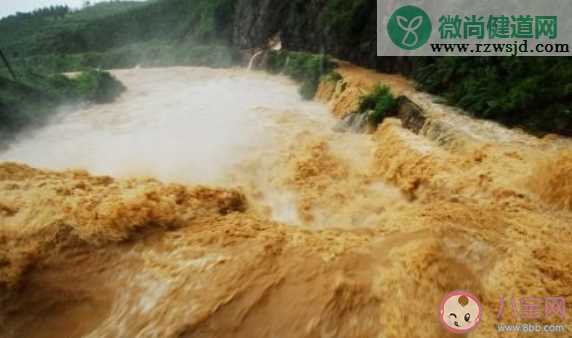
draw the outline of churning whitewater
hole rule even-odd
[[[300,100],[295,84],[283,78],[242,71],[215,70],[203,68],[165,68],[161,69],[137,69],[112,71],[129,89],[117,102],[105,105],[96,105],[71,113],[63,113],[47,126],[21,137],[21,141],[11,146],[10,150],[2,154],[0,159],[20,161],[34,166],[51,169],[82,168],[98,174],[118,176],[146,175],[169,181],[216,184],[225,182],[238,163],[250,153],[273,148],[280,118],[294,112],[301,114],[304,120],[313,121],[327,129],[335,122],[323,105]]]
[[[498,337],[496,313],[500,297],[559,295],[572,304],[572,180],[572,155],[569,142],[553,137],[539,139],[489,123],[476,121],[435,103],[402,78],[375,73],[340,63],[341,82],[320,84],[316,102],[301,101],[295,84],[282,77],[241,70],[192,68],[132,69],[113,72],[129,89],[116,103],[63,112],[43,128],[28,131],[0,155],[0,215],[0,327],[0,338],[88,337],[163,338],[208,337],[405,337],[454,337],[439,324],[437,309],[443,295],[452,290],[471,290],[483,303],[483,321],[470,337]],[[394,92],[408,95],[428,112],[413,132],[407,119],[387,118],[372,135],[333,132],[336,116],[353,109],[362,93],[380,81],[388,84]]]
[[[322,103],[304,101],[299,97],[296,84],[282,77],[236,70],[216,70],[204,68],[167,68],[162,69],[131,69],[112,72],[130,89],[119,101],[113,104],[93,106],[71,113],[63,113],[48,126],[25,135],[6,152],[0,155],[0,160],[21,162],[40,168],[59,170],[74,168],[87,170],[95,174],[119,177],[148,176],[167,182],[240,187],[253,198],[259,201],[258,208],[278,220],[294,224],[312,224],[316,226],[341,225],[339,219],[332,220],[333,214],[341,214],[339,209],[313,215],[304,205],[297,208],[294,192],[286,181],[293,181],[290,185],[307,184],[304,172],[300,178],[287,175],[300,175],[287,170],[292,166],[284,162],[288,146],[299,146],[301,138],[311,140],[308,147],[314,147],[319,153],[310,156],[328,156],[334,149],[322,149],[332,147],[342,156],[357,165],[366,158],[372,147],[364,137],[336,135],[332,130],[336,120]],[[399,201],[399,191],[389,189],[380,181],[377,186],[371,185],[362,194],[383,201],[388,193],[391,200]],[[313,168],[311,162],[297,171],[318,170],[326,172],[332,169],[346,177],[349,171],[343,166]],[[349,225],[370,224],[364,211],[363,216],[353,215],[354,220],[345,220]],[[331,140],[331,145],[323,142],[327,139]],[[319,196],[305,196],[313,199]]]

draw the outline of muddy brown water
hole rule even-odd
[[[326,104],[299,100],[297,85],[282,77],[241,70],[215,70],[200,68],[126,69],[113,72],[128,86],[128,92],[113,104],[94,106],[58,116],[46,127],[26,134],[0,157],[0,266],[0,337],[449,337],[438,319],[438,306],[445,292],[462,288],[476,294],[484,308],[483,321],[470,337],[500,337],[495,325],[500,297],[561,296],[572,304],[572,215],[570,204],[572,160],[567,143],[557,139],[536,139],[489,123],[473,121],[425,101],[436,119],[417,135],[401,127],[400,120],[389,119],[372,135],[333,133],[336,121]],[[362,70],[341,69],[348,80],[370,81]],[[570,325],[569,319],[547,318],[544,322]]]

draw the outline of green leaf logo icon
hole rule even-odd
[[[387,28],[388,35],[394,44],[399,47],[406,50],[413,50],[418,48],[425,44],[431,36],[432,28],[431,20],[425,11],[415,6],[408,5],[402,7],[395,11],[389,20]]]

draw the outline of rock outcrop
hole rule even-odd
[[[296,51],[305,51],[315,53],[326,53],[354,63],[388,73],[400,73],[407,74],[411,72],[412,66],[411,60],[401,57],[377,57],[376,39],[377,35],[376,26],[376,1],[349,2],[338,10],[334,8],[332,2],[320,0],[298,1],[266,0],[240,0],[236,3],[233,32],[233,45],[244,50],[264,46],[270,38],[279,33],[285,49]],[[348,27],[337,18],[350,16],[352,24]]]
[[[235,12],[233,35],[233,42],[236,47],[243,49],[249,49],[259,47],[266,44],[270,39],[280,31],[284,16],[287,12],[288,2],[272,0],[239,0],[236,5]]]

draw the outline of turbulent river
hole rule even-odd
[[[285,78],[240,70],[231,71],[200,68],[169,68],[165,69],[136,69],[113,72],[130,89],[117,103],[95,106],[71,113],[63,113],[52,121],[48,126],[25,135],[6,152],[0,155],[0,160],[20,161],[36,167],[59,170],[72,168],[85,169],[95,174],[118,177],[147,176],[170,182],[240,187],[265,206],[276,220],[297,224],[311,224],[315,226],[340,225],[341,210],[329,210],[316,216],[296,210],[295,191],[288,187],[301,183],[309,177],[295,175],[320,175],[334,169],[340,174],[347,175],[349,168],[314,167],[312,149],[302,156],[311,156],[305,161],[289,161],[293,153],[291,148],[308,142],[325,157],[330,150],[342,158],[345,166],[359,166],[360,162],[367,163],[372,147],[368,138],[362,135],[341,135],[331,131],[337,121],[324,104],[301,100],[296,84]],[[399,200],[399,191],[387,189],[381,182],[376,186],[372,185],[362,195],[376,199],[378,204],[383,201],[379,195],[391,194],[390,200]],[[355,209],[345,215],[350,225],[368,225],[366,212]],[[352,168],[354,179],[360,168]]]
[[[221,71],[197,68],[169,68],[165,69],[137,69],[113,72],[130,90],[116,103],[105,105],[97,105],[71,113],[63,113],[48,126],[26,135],[7,152],[2,155],[2,159],[22,161],[31,165],[53,169],[84,168],[96,173],[118,176],[147,175],[166,180],[209,184],[224,183],[239,162],[251,153],[272,149],[277,141],[277,132],[282,126],[279,118],[298,113],[302,119],[301,123],[313,122],[326,129],[334,123],[326,108],[319,104],[300,100],[295,85],[282,78],[255,74],[244,71]]]
[[[113,104],[87,106],[74,112],[65,109],[42,128],[25,132],[0,157],[0,281],[0,338],[81,337],[449,337],[439,320],[437,310],[443,294],[456,289],[469,290],[480,299],[484,311],[482,323],[470,337],[495,337],[499,299],[514,296],[561,296],[572,304],[572,155],[569,141],[553,137],[539,139],[489,123],[475,121],[434,103],[420,92],[409,95],[430,114],[415,133],[404,127],[399,119],[389,118],[372,135],[333,132],[338,119],[330,112],[361,95],[359,86],[369,80],[395,81],[348,67],[339,70],[347,81],[345,89],[320,87],[321,102],[300,100],[297,85],[284,77],[243,70],[218,70],[202,68],[129,69],[112,72],[129,89]],[[402,91],[413,90],[399,80],[393,86]]]

